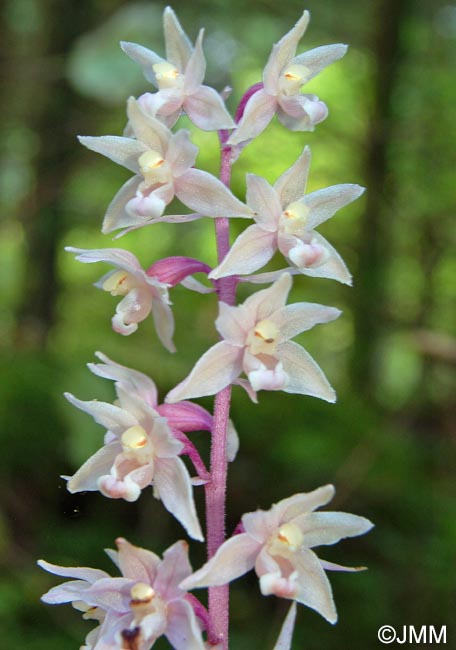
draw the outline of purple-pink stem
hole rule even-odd
[[[227,386],[215,396],[210,463],[210,481],[205,487],[207,544],[208,560],[212,557],[225,539],[226,494],[228,464],[226,450],[226,441],[231,399],[231,386]],[[229,640],[229,584],[218,587],[210,587],[208,591],[208,623],[207,630],[209,645],[218,645],[223,650],[228,650]],[[221,147],[221,156],[220,179],[226,186],[230,188],[232,157],[232,149],[226,143],[229,138],[229,131],[220,131],[219,135]],[[217,218],[215,223],[218,263],[223,260],[230,248],[229,218]],[[234,305],[238,280],[235,275],[215,281],[219,301]],[[249,88],[241,99],[235,115],[236,124],[241,119],[248,101],[253,94],[263,88],[263,84],[259,83]]]

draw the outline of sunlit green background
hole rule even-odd
[[[252,405],[240,389],[234,391],[233,418],[241,436],[241,450],[230,474],[228,528],[232,530],[242,513],[331,481],[338,487],[334,507],[370,517],[377,526],[368,536],[321,550],[322,558],[345,564],[370,566],[365,574],[331,574],[340,620],[334,628],[310,610],[300,607],[294,649],[365,650],[380,646],[376,630],[382,625],[448,625],[454,613],[455,546],[454,431],[451,420],[451,379],[456,361],[456,343],[452,334],[456,263],[451,255],[455,201],[456,4],[438,0],[311,0],[301,2],[197,0],[173,3],[191,38],[206,25],[207,82],[219,89],[232,85],[231,110],[247,86],[258,81],[272,43],[292,26],[306,6],[313,16],[302,49],[333,42],[351,43],[348,55],[315,79],[308,88],[326,100],[331,116],[312,133],[291,134],[275,123],[245,151],[234,169],[234,191],[244,199],[246,170],[274,181],[294,160],[307,142],[313,151],[310,190],[348,181],[368,186],[368,193],[321,228],[342,254],[356,278],[352,289],[330,281],[303,277],[296,280],[292,298],[336,305],[345,311],[340,320],[307,333],[299,339],[319,361],[339,394],[338,404],[332,406],[309,398],[273,393],[262,393],[259,406]],[[147,491],[134,505],[104,499],[98,494],[69,495],[59,474],[70,474],[101,444],[103,431],[62,399],[64,389],[83,399],[113,399],[110,383],[91,376],[85,365],[98,349],[121,362],[151,374],[163,395],[185,376],[198,356],[214,342],[215,299],[173,289],[178,354],[170,355],[158,343],[149,319],[128,339],[114,334],[109,327],[116,300],[91,286],[107,269],[104,265],[81,265],[63,250],[65,245],[92,248],[116,245],[133,250],[145,265],[168,254],[187,254],[214,263],[213,222],[208,219],[185,225],[157,225],[130,234],[116,243],[99,232],[104,209],[128,173],[76,144],[76,134],[120,134],[125,123],[125,97],[150,89],[137,68],[119,49],[119,39],[137,41],[162,53],[161,3],[118,0],[5,0],[1,10],[1,193],[0,256],[1,288],[0,350],[2,355],[1,400],[0,626],[2,647],[42,650],[77,649],[90,627],[69,607],[44,607],[38,596],[58,581],[34,567],[38,556],[61,564],[111,567],[103,551],[119,535],[160,552],[184,533]],[[272,649],[287,604],[260,596],[255,576],[249,576],[232,587],[232,649]],[[217,174],[218,154],[215,134],[194,134],[202,149],[197,165]],[[196,542],[191,550],[194,567],[203,561],[203,551]],[[195,434],[195,441],[207,455],[207,434]],[[456,647],[456,631],[449,632],[448,647]]]

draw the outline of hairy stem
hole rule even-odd
[[[225,539],[225,513],[227,478],[227,469],[226,440],[231,398],[231,385],[216,395],[214,407],[210,468],[211,480],[206,486],[206,507],[207,541],[208,558],[212,557]],[[228,650],[229,610],[229,585],[209,588],[208,608],[209,612],[208,639],[211,644],[221,644],[222,650]],[[229,222],[227,218],[218,218],[215,223],[218,260],[222,260],[230,248],[229,233]],[[217,291],[220,301],[234,305],[237,277],[229,277],[217,281]],[[231,174],[231,148],[223,146],[221,154],[221,164],[220,179],[229,187]]]

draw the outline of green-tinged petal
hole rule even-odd
[[[139,172],[138,158],[149,149],[145,144],[134,139],[118,136],[101,136],[97,137],[85,136],[78,136],[79,142],[92,151],[99,153],[107,157],[116,163],[122,165],[136,174]]]
[[[237,217],[252,218],[252,210],[236,198],[231,192],[219,179],[204,171],[196,169],[190,169],[182,175],[175,179],[175,192],[177,197],[188,207],[203,215],[216,218],[221,217]]]
[[[229,251],[220,265],[210,273],[209,278],[216,279],[232,275],[243,275],[251,273],[263,267],[273,256],[277,249],[277,240],[276,233],[266,231],[258,225],[254,224],[243,231],[233,244]]]
[[[281,343],[294,337],[300,333],[308,330],[319,324],[330,322],[338,318],[341,313],[339,309],[312,303],[295,303],[284,306],[267,318],[276,324],[280,331],[278,337],[278,342]]]
[[[336,395],[334,390],[331,386],[320,368],[310,355],[299,345],[290,341],[288,341],[280,344],[277,348],[277,355],[283,363],[284,370],[288,376],[288,382],[283,391],[290,393],[294,393],[307,395],[319,398],[332,403],[336,401]]]
[[[225,584],[243,575],[249,571],[254,567],[256,558],[262,546],[245,532],[232,537],[223,543],[212,558],[200,569],[181,583],[182,588],[188,590],[199,587],[220,586]]]
[[[342,512],[318,512],[304,514],[294,519],[292,523],[296,524],[304,535],[304,542],[305,546],[310,548],[322,545],[332,545],[344,538],[357,536],[367,533],[374,525],[366,518],[351,514]]]
[[[129,42],[121,41],[120,45],[122,49],[130,58],[141,66],[145,77],[148,81],[157,87],[158,86],[155,74],[152,67],[156,64],[163,63],[164,59],[149,49],[141,45]]]
[[[184,71],[192,53],[192,46],[190,41],[181,26],[174,11],[170,7],[166,7],[163,16],[163,21],[166,49],[166,56],[168,61],[177,67],[180,71]]]
[[[355,184],[341,184],[318,190],[307,195],[302,200],[311,211],[308,218],[308,229],[314,229],[330,218],[340,209],[355,200],[364,193],[365,188]]]
[[[291,203],[303,197],[305,193],[310,168],[311,158],[311,150],[307,145],[297,160],[286,172],[281,175],[274,185],[274,188],[280,196],[282,208],[284,208]]]
[[[170,391],[166,397],[165,401],[171,403],[187,399],[216,394],[235,380],[242,371],[242,360],[243,350],[224,341],[221,341],[208,350],[197,362],[187,378]]]

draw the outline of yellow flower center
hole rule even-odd
[[[131,596],[133,604],[145,604],[151,602],[155,596],[155,591],[150,585],[145,583],[140,582],[133,585],[130,591]]]
[[[285,209],[281,216],[280,223],[281,230],[286,234],[289,234],[297,236],[303,236],[306,230],[310,208],[303,203],[297,201],[289,204]]]
[[[262,354],[271,354],[275,351],[277,343],[277,338],[279,334],[279,329],[276,324],[269,320],[265,319],[266,320],[259,321],[250,332],[247,339],[247,344],[249,345],[250,351],[253,355]]]
[[[170,171],[169,166],[161,153],[154,150],[150,150],[143,153],[138,159],[140,170],[145,180],[146,185],[150,186],[159,183],[166,183],[169,179]]]
[[[182,80],[182,75],[175,66],[168,62],[164,61],[153,65],[153,68],[159,89],[170,88],[178,86]]]
[[[124,296],[135,287],[136,283],[134,276],[124,271],[120,270],[115,272],[107,277],[102,286],[103,290],[110,292],[112,296]]]
[[[286,556],[291,552],[295,552],[302,546],[304,538],[303,534],[297,525],[292,523],[288,523],[282,525],[276,533],[272,537],[269,542],[269,550],[272,555]]]
[[[122,434],[121,438],[121,442],[123,447],[125,451],[136,451],[144,448],[148,444],[148,439],[146,431],[139,425],[136,425],[129,428]]]
[[[286,95],[293,95],[298,93],[301,86],[309,79],[311,72],[306,66],[297,64],[288,66],[280,77],[280,90]]]

